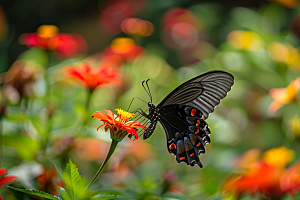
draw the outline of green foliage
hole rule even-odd
[[[78,169],[75,164],[72,163],[71,159],[70,159],[68,164],[67,164],[64,176],[64,184],[65,182],[66,191],[69,197],[72,199],[76,198],[77,199],[81,199],[84,197],[85,193],[85,186],[81,177],[79,173]]]
[[[60,198],[44,192],[43,191],[39,191],[32,189],[21,189],[9,186],[8,187],[14,190],[29,194],[41,197],[52,200],[61,200]]]

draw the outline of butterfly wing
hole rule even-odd
[[[178,163],[184,162],[189,165],[193,166],[197,164],[202,167],[199,157],[200,153],[205,153],[205,145],[211,141],[209,137],[210,133],[208,126],[203,119],[201,111],[195,108],[177,104],[178,105],[170,105],[164,106],[160,112],[160,121],[166,133],[167,139],[167,146],[169,153],[174,154]]]
[[[196,77],[184,83],[171,92],[157,107],[161,118],[159,120],[165,130],[167,139],[167,147],[169,152],[175,155],[178,163],[183,162],[192,166],[197,164],[202,167],[199,157],[200,153],[205,153],[205,145],[210,142],[210,131],[208,126],[204,120],[208,117],[210,113],[214,111],[215,106],[219,104],[221,99],[225,97],[230,90],[234,82],[234,79],[232,75],[226,72],[220,71],[212,71]]]
[[[165,106],[175,104],[185,105],[198,108],[203,114],[206,120],[210,113],[214,111],[215,106],[219,104],[221,99],[225,97],[230,90],[234,82],[234,77],[230,74],[226,72],[220,71],[211,71],[196,77],[184,83],[179,86],[168,95],[163,100],[157,107],[159,110]]]

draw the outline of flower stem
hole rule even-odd
[[[105,160],[102,164],[98,171],[92,180],[87,187],[86,189],[87,191],[96,180],[107,163],[111,156],[114,152],[117,146],[118,142],[119,141],[113,140],[112,140],[110,148]]]
[[[87,92],[88,94],[87,95],[86,104],[85,105],[88,112],[89,109],[92,95],[94,90],[88,89]]]
[[[44,155],[48,154],[47,153],[47,148],[49,137],[50,132],[52,127],[52,116],[48,116],[47,123],[47,127],[44,139]]]

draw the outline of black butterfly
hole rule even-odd
[[[196,77],[180,85],[168,95],[156,106],[152,104],[152,97],[147,82],[148,92],[147,92],[151,100],[148,104],[149,114],[147,114],[141,110],[136,111],[149,120],[150,124],[144,132],[143,137],[144,140],[151,136],[155,128],[158,121],[161,123],[165,131],[167,139],[167,147],[169,152],[175,155],[178,163],[184,162],[188,165],[194,166],[196,163],[202,168],[203,166],[200,161],[199,156],[201,153],[205,153],[205,148],[206,144],[210,143],[210,132],[209,127],[204,120],[208,118],[209,114],[214,111],[215,106],[219,104],[221,99],[225,97],[230,90],[234,82],[234,77],[229,73],[221,71],[211,71]]]

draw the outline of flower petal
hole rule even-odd
[[[0,178],[5,175],[7,174],[7,172],[6,168],[0,168]]]
[[[1,179],[0,180],[0,187],[2,187],[2,186],[10,184],[17,181],[17,177],[15,176],[9,175],[11,176],[7,176]]]
[[[102,125],[97,128],[97,131],[102,127],[108,124],[106,124],[106,123]],[[105,129],[106,129],[106,128],[105,127]]]
[[[134,135],[136,139],[138,139],[138,135],[136,129],[129,127],[124,126],[124,129],[129,133],[133,134]]]
[[[91,117],[93,118],[97,118],[103,121],[111,123],[111,122],[113,118],[112,118],[106,114],[100,111],[96,111]]]

